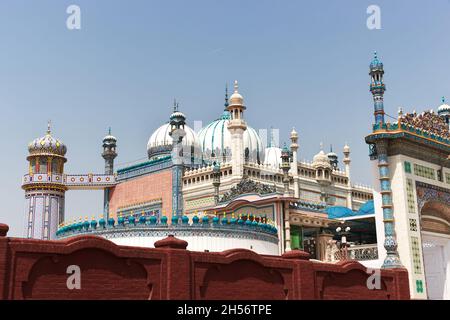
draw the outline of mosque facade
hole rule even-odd
[[[313,258],[324,260],[327,242],[334,237],[332,231],[339,220],[329,217],[328,209],[356,212],[372,201],[373,188],[352,184],[350,150],[346,144],[343,150],[343,169],[339,164],[338,155],[332,151],[325,153],[322,147],[311,162],[299,161],[299,134],[293,129],[289,137],[290,142],[282,148],[276,144],[271,130],[269,143],[264,143],[260,133],[245,121],[246,108],[236,80],[231,96],[226,92],[224,109],[218,118],[196,132],[186,124],[186,115],[180,111],[177,103],[167,122],[156,129],[150,137],[147,146],[148,160],[118,169],[114,169],[114,160],[118,155],[117,140],[110,132],[103,140],[103,157],[105,161],[104,173],[68,174],[64,172],[67,148],[61,141],[53,137],[49,127],[45,136],[34,140],[29,146],[29,172],[24,176],[22,184],[26,198],[26,238],[59,239],[81,234],[97,234],[119,244],[152,247],[154,242],[170,234],[188,241],[192,251],[219,251],[236,248],[247,248],[263,254],[279,255],[287,251],[300,248],[310,252]],[[65,221],[64,199],[66,192],[75,189],[104,189],[104,212],[100,219],[84,217],[77,221]]]

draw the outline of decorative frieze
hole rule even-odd
[[[420,247],[419,238],[414,236],[411,236],[411,248],[412,256],[413,270],[415,274],[422,274],[421,261],[421,254]]]
[[[436,174],[434,169],[432,168],[417,164],[414,164],[414,173],[415,175],[429,179],[436,180]]]
[[[414,195],[414,187],[412,179],[406,179],[407,202],[408,210],[409,213],[416,213],[416,205]]]

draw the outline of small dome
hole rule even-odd
[[[67,151],[67,149],[63,142],[58,139],[54,138],[51,134],[50,125],[48,125],[48,129],[46,135],[40,138],[38,138],[29,143],[28,150],[30,155],[58,155],[64,157]]]
[[[450,113],[450,107],[449,105],[445,103],[445,99],[446,98],[442,97],[442,104],[438,107],[437,112],[440,115],[444,113]]]
[[[236,79],[234,82],[234,91],[230,98],[229,97],[230,105],[244,105],[244,101],[242,96],[238,91],[238,83]]]
[[[147,147],[147,151],[149,159],[154,159],[160,156],[165,155],[169,155],[172,149],[173,138],[170,135],[171,127],[169,123],[166,123],[153,132],[148,141]],[[194,148],[194,152],[199,149],[197,134],[189,126],[185,125],[184,128],[186,134],[182,141],[182,146],[190,146]]]
[[[317,167],[330,168],[331,166],[331,165],[327,156],[322,149],[320,152],[313,157],[313,166],[317,168]]]
[[[116,136],[115,138],[112,134],[111,136],[111,128],[109,128],[108,133],[103,139],[104,144],[105,143],[112,142],[117,142]]]
[[[296,128],[293,128],[290,134],[290,137],[293,138],[298,138],[298,134],[295,129]]]
[[[350,153],[350,148],[346,143],[343,149],[343,152],[346,153]]]
[[[378,58],[376,50],[374,53],[374,57],[372,61],[371,60],[370,68],[373,69],[383,68],[383,64]]]
[[[281,148],[271,146],[266,148],[265,151],[264,161],[264,165],[270,166],[278,169],[280,167],[281,161],[281,152],[282,152]]]
[[[179,111],[176,111],[172,113],[170,117],[171,120],[177,118],[182,118],[186,119],[186,117],[183,113]]]
[[[335,158],[336,157],[337,159],[337,154],[334,152],[329,152],[327,155],[328,158]]]

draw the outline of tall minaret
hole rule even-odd
[[[377,52],[374,52],[374,57],[370,65],[370,70],[369,74],[371,77],[370,90],[373,96],[374,108],[375,124],[384,124],[384,113],[385,115],[384,108],[383,99],[384,93],[386,89],[384,84],[383,79],[384,72],[383,65],[377,56]]]
[[[243,178],[244,156],[244,145],[243,136],[244,132],[247,128],[246,122],[243,117],[243,113],[246,108],[244,105],[243,97],[238,91],[238,84],[237,79],[234,83],[234,93],[230,96],[229,103],[226,109],[230,112],[231,119],[228,124],[228,129],[231,135],[232,167],[232,174],[234,178],[239,179]]]
[[[385,237],[384,246],[387,252],[387,254],[382,266],[384,268],[397,268],[402,267],[397,248],[397,241],[395,229],[394,210],[392,200],[392,196],[388,157],[389,140],[381,138],[376,141],[375,145],[378,161],[379,177],[382,197],[383,201],[382,206]],[[369,75],[371,76],[370,90],[373,96],[375,121],[374,132],[379,130],[383,131],[385,126],[384,117],[383,95],[385,90],[385,85],[383,81],[384,70],[383,65],[379,60],[375,52],[374,58],[371,63]]]
[[[351,181],[350,162],[351,164],[350,152],[350,148],[347,143],[346,143],[343,149],[343,151],[344,157],[343,162],[345,166],[345,171],[347,178],[347,207],[352,210],[352,192],[351,185],[352,187]]]
[[[291,142],[290,149],[291,147],[292,156],[292,160],[291,171],[293,175],[294,189],[294,194],[295,198],[299,198],[299,185],[298,164],[298,154],[297,154],[299,146],[298,143],[298,134],[295,130],[295,128],[293,128],[290,135]]]
[[[110,175],[114,175],[114,160],[117,156],[117,150],[116,152],[117,143],[117,139],[111,135],[111,128],[109,128],[108,133],[103,139],[103,149],[102,156],[105,161],[105,174]],[[105,219],[109,219],[109,206],[110,192],[110,188],[105,188],[104,193],[104,213]]]
[[[172,216],[181,216],[183,213],[182,182],[184,158],[182,140],[186,134],[185,130],[186,116],[178,110],[179,108],[178,103],[174,100],[174,110],[170,117],[170,122],[171,130],[169,134],[173,139],[171,156],[173,165],[172,170]]]
[[[25,238],[31,238],[50,240],[56,238],[56,233],[59,224],[64,221],[64,204],[66,187],[63,180],[64,170],[65,156],[67,149],[65,145],[59,140],[52,136],[49,122],[47,132],[43,137],[33,140],[28,146],[29,154],[27,158],[29,162],[29,167],[28,174],[24,175],[22,187],[25,191],[26,207],[25,218],[26,216],[26,231]]]

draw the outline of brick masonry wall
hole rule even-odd
[[[162,212],[170,218],[172,209],[172,174],[171,170],[164,170],[159,172],[141,177],[128,180],[119,184],[111,189],[110,198],[110,213],[112,217],[116,218],[117,209],[120,207],[128,206],[157,199],[162,199]]]
[[[186,250],[187,242],[170,236],[155,243],[155,248],[145,248],[118,246],[107,240],[96,236],[82,236],[60,241],[49,241],[6,237],[6,231],[2,237],[1,232],[4,225],[0,225],[0,299],[192,299],[196,300],[237,299],[293,300],[302,299],[409,299],[408,275],[405,269],[381,270],[381,290],[369,290],[366,285],[368,275],[364,266],[355,261],[348,261],[337,264],[328,264],[309,261],[305,252],[299,251],[292,251],[282,256],[263,256],[246,249],[235,249],[219,253],[193,252]],[[67,269],[69,265],[78,265],[81,271],[81,289],[68,290],[66,283],[68,278]]]

